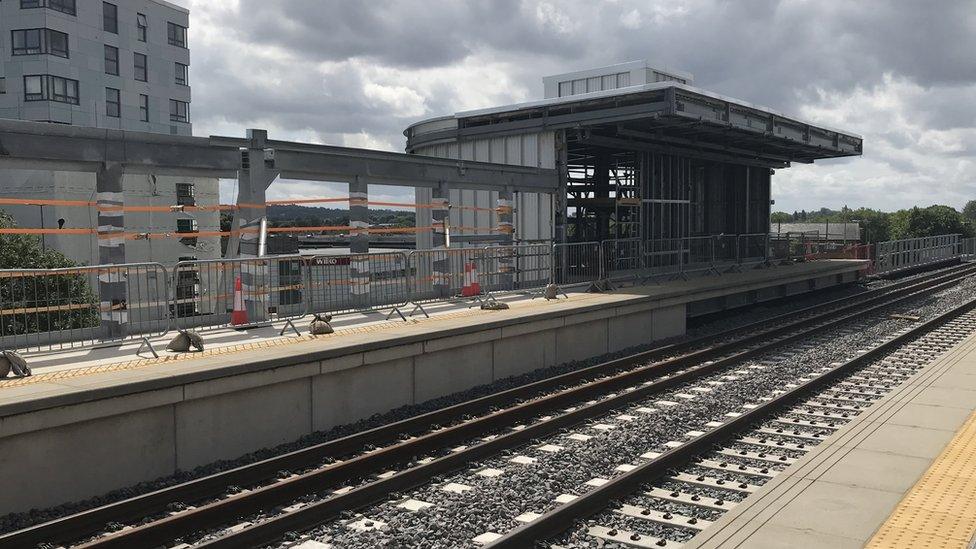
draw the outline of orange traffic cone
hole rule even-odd
[[[239,276],[235,278],[234,301],[231,318],[232,325],[236,327],[243,326],[248,324],[248,315],[244,303],[242,284],[241,277]]]
[[[472,261],[465,264],[464,283],[461,293],[462,297],[473,297],[481,294],[480,284],[478,280],[478,275],[475,263]]]

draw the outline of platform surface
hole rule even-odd
[[[735,548],[766,549],[782,548],[839,549],[863,547],[880,548],[970,548],[976,524],[976,335],[969,337],[877,403],[769,483],[683,547],[699,549]]]
[[[858,270],[865,262],[849,260],[830,260],[738,272],[622,288],[611,293],[593,294],[578,291],[554,301],[509,295],[500,299],[510,304],[511,310],[485,311],[469,308],[469,303],[425,305],[432,318],[415,315],[404,322],[395,316],[388,321],[383,313],[342,316],[335,320],[336,333],[318,338],[306,334],[308,318],[297,323],[303,334],[299,336],[292,331],[279,336],[281,325],[244,331],[225,329],[202,332],[208,349],[202,353],[175,354],[164,351],[166,343],[174,334],[153,339],[152,343],[161,356],[157,359],[145,352],[138,356],[139,341],[131,342],[119,347],[61,351],[29,357],[34,377],[0,380],[0,417],[29,411],[37,406],[26,404],[38,400],[38,406],[65,405],[88,399],[116,396],[110,389],[115,388],[118,394],[126,394],[128,384],[141,384],[143,390],[163,388],[168,377],[180,377],[194,381],[279,366],[297,355],[309,355],[316,361],[345,354],[387,348],[438,338],[451,337],[495,326],[499,327],[542,321],[604,309],[651,302],[666,306],[786,283]]]

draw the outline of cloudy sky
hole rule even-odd
[[[775,209],[791,210],[848,205],[890,209],[939,203],[960,207],[976,194],[976,0],[782,0],[490,0],[468,2],[436,0],[174,0],[190,9],[194,130],[197,135],[243,135],[245,127],[267,128],[274,138],[402,151],[404,127],[419,119],[465,110],[542,98],[541,75],[645,58],[657,65],[691,71],[700,87],[865,136],[865,156],[792,167],[774,176]],[[279,182],[272,189],[275,198],[338,194],[310,183]],[[386,187],[371,192],[401,199],[413,197]]]

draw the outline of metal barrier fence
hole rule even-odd
[[[411,283],[412,277],[411,263],[408,254],[400,252],[316,256],[306,257],[304,263],[306,270],[306,286],[309,297],[309,313],[323,313],[338,314],[375,311],[386,309],[397,312],[409,303],[413,288]]]
[[[567,243],[553,244],[550,279],[553,283],[563,286],[587,285],[602,278],[601,243],[597,241],[589,242]]]
[[[89,347],[105,344],[111,344],[165,334],[169,328],[169,277],[166,268],[156,262],[113,266],[78,267],[53,269],[0,270],[0,348],[12,348],[37,352]],[[113,284],[113,298],[99,295],[103,284]]]
[[[971,259],[976,256],[976,238],[965,238],[960,240],[960,254],[967,259]]]
[[[643,281],[654,276],[684,276],[688,273],[731,270],[748,263],[766,262],[770,259],[768,235],[725,235],[641,241],[635,239],[564,244],[530,244],[363,254],[303,256],[297,255],[242,259],[179,262],[170,269],[155,263],[48,270],[0,270],[0,347],[36,351],[86,347],[162,335],[173,329],[213,329],[295,321],[310,314],[390,311],[390,315],[413,303],[422,311],[424,304],[458,298],[485,298],[495,293],[542,290],[549,282],[567,286],[621,280]],[[112,296],[120,296],[118,284],[124,285],[124,298],[105,299],[97,293],[107,283],[116,283]]]
[[[173,288],[172,315],[174,327],[179,330],[254,326],[282,320],[296,320],[310,313],[305,274],[304,257],[297,255],[256,258],[190,261],[179,262],[173,269]]]
[[[915,238],[877,243],[877,255],[875,269],[876,274],[883,274],[905,269],[922,266],[958,257],[961,255],[960,238],[959,234]]]

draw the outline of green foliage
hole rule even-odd
[[[915,208],[893,212],[885,212],[869,208],[850,209],[846,205],[840,210],[831,210],[825,207],[813,212],[801,211],[790,214],[783,212],[776,212],[771,215],[771,223],[828,223],[858,222],[862,228],[865,241],[871,243],[889,240],[960,233],[965,236],[973,236],[973,224],[976,219],[976,201],[970,201],[962,213],[948,206],[936,205],[925,208]],[[973,217],[967,217],[967,208]]]
[[[0,329],[4,335],[57,331],[97,326],[99,322],[94,296],[87,276],[75,273],[54,275],[32,276],[0,276]],[[78,266],[59,252],[42,249],[39,237],[32,235],[6,235],[0,235],[0,269],[62,269]],[[13,228],[17,225],[10,216],[0,210],[0,228]]]
[[[897,239],[954,234],[962,234],[966,236],[971,236],[971,226],[965,223],[961,214],[951,207],[942,205],[934,205],[926,208],[915,207],[909,210],[901,210],[892,214],[891,235],[893,239]]]
[[[971,200],[967,202],[962,211],[962,215],[965,220],[972,222],[976,222],[976,200]]]
[[[294,205],[277,205],[268,207],[268,215],[269,225],[275,227],[347,226],[349,222],[349,211],[345,209],[340,209]],[[411,211],[405,211],[385,209],[371,209],[369,213],[369,223],[374,226],[381,225],[399,228],[415,227],[415,214]]]

